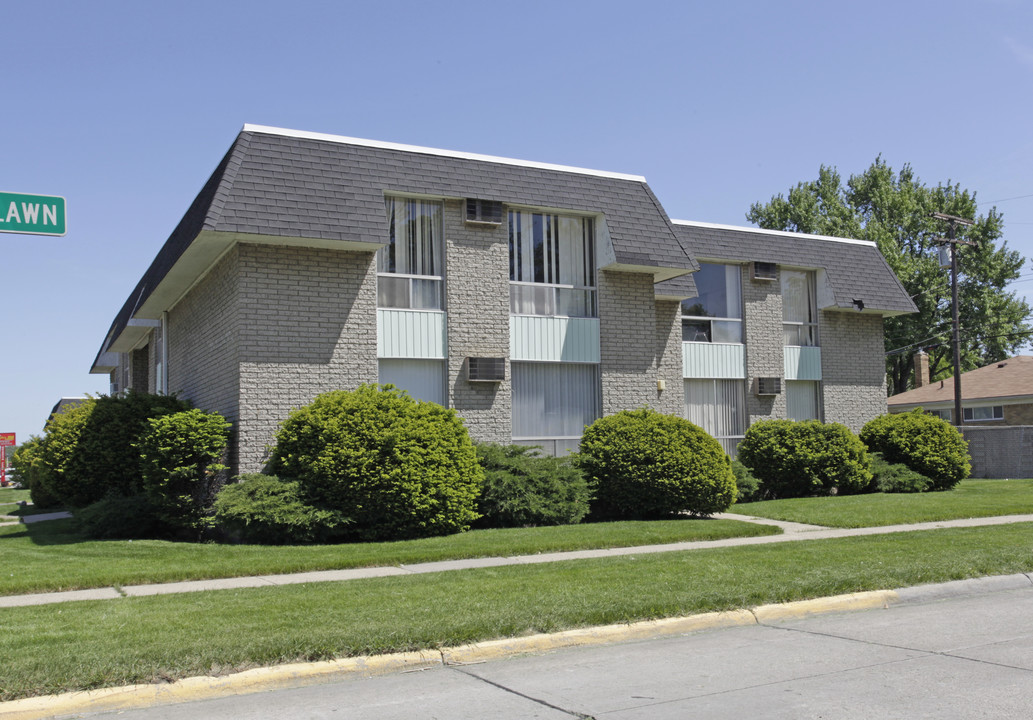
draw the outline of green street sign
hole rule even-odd
[[[62,236],[66,234],[66,206],[64,197],[0,192],[0,232]]]

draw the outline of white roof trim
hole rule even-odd
[[[873,247],[877,247],[876,243],[870,241],[812,234],[773,230],[744,226],[737,226],[703,222],[672,219],[672,224],[719,229],[742,231],[788,237],[814,239]]]
[[[641,176],[568,166],[463,152],[416,146],[336,135],[286,129],[252,124],[245,124],[242,131],[270,134],[303,139],[308,139],[425,154],[501,164],[573,173],[645,183],[645,178]]]

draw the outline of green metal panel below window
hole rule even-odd
[[[513,315],[510,319],[510,344],[511,360],[518,361],[596,363],[600,362],[600,348],[599,319],[593,318],[557,317]]]
[[[447,331],[446,316],[445,312],[377,309],[377,345],[379,358],[407,358],[442,359],[446,357],[446,346]]]
[[[683,346],[683,377],[694,379],[745,379],[745,358],[744,345],[740,344],[685,342]]]
[[[822,380],[820,347],[784,346],[784,371],[786,380]]]

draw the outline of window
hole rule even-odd
[[[578,317],[596,317],[596,277],[593,219],[511,210],[508,215],[510,262],[510,295],[511,314]]]
[[[787,417],[792,420],[800,421],[807,420],[821,420],[820,386],[818,381],[786,380],[785,385],[787,408]]]
[[[719,441],[727,454],[734,457],[738,443],[743,438],[745,431],[745,383],[741,380],[708,380],[685,380],[684,387],[685,417],[691,422],[701,427]]]
[[[704,263],[693,276],[699,296],[682,302],[683,328],[683,342],[742,343],[742,333],[741,272],[739,266],[711,264]]]
[[[1003,406],[979,406],[963,408],[963,417],[966,422],[972,421],[975,422],[984,421],[1003,420]]]
[[[546,454],[561,455],[577,448],[584,429],[601,416],[601,392],[598,364],[511,362],[512,390],[512,417],[513,439],[514,443],[541,446]]]
[[[952,410],[946,409],[941,409],[939,410],[936,409],[932,410],[926,410],[927,413],[946,421],[951,424],[952,418],[953,413]]]
[[[781,274],[781,283],[783,311],[784,346],[818,346],[816,296],[814,273],[782,269]]]
[[[399,388],[408,392],[414,399],[434,402],[446,407],[445,361],[441,360],[425,359],[385,359],[379,359],[378,383],[383,384],[392,384]]]
[[[386,202],[389,225],[389,244],[377,252],[378,290],[378,308],[405,308],[427,310],[438,310],[443,308],[443,207],[441,202],[413,199],[388,197]]]

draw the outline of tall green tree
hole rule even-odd
[[[852,175],[844,185],[837,170],[823,165],[816,180],[798,183],[786,196],[779,194],[766,203],[753,203],[746,218],[761,228],[873,240],[917,306],[919,312],[885,319],[888,384],[892,395],[914,386],[913,357],[921,347],[928,351],[933,380],[953,374],[951,339],[951,297],[949,269],[940,268],[936,238],[946,236],[946,223],[931,216],[935,211],[975,220],[975,225],[958,229],[957,237],[978,243],[974,246],[959,245],[959,305],[962,372],[1010,357],[1031,336],[1031,307],[1006,286],[1017,278],[1025,261],[1018,251],[1009,250],[1003,236],[1003,216],[994,208],[979,215],[974,193],[949,182],[931,188],[922,183],[908,164],[897,173],[880,156],[861,175]]]

